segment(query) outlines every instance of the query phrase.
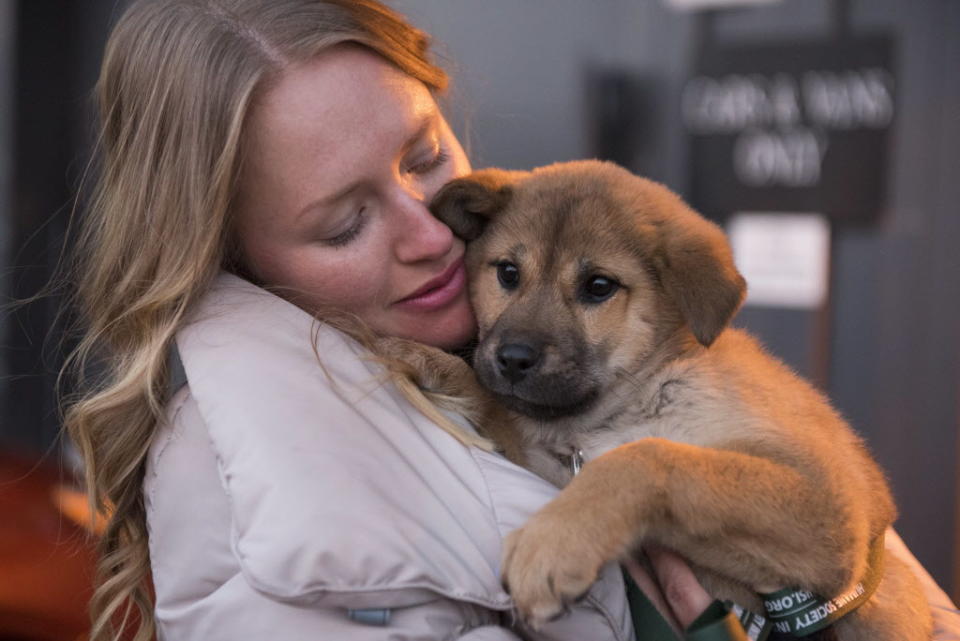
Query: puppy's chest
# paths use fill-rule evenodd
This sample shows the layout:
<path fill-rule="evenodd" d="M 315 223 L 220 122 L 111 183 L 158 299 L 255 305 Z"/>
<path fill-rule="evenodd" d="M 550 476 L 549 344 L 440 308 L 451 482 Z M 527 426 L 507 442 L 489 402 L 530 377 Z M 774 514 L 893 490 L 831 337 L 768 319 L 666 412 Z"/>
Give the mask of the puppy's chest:
<path fill-rule="evenodd" d="M 710 437 L 696 426 L 701 422 L 695 419 L 700 408 L 686 400 L 693 390 L 688 382 L 679 379 L 665 381 L 657 385 L 653 391 L 645 395 L 638 395 L 635 401 L 611 413 L 566 426 L 548 435 L 541 431 L 539 442 L 533 442 L 533 448 L 540 451 L 532 460 L 534 471 L 552 480 L 562 477 L 567 482 L 574 474 L 578 463 L 586 463 L 619 446 L 645 438 L 654 437 L 696 445 L 707 445 Z"/>
<path fill-rule="evenodd" d="M 704 445 L 704 434 L 695 427 L 695 422 L 691 420 L 689 409 L 669 400 L 655 408 L 639 406 L 628 407 L 620 414 L 609 419 L 607 423 L 592 430 L 575 435 L 571 447 L 575 446 L 583 452 L 584 461 L 589 461 L 616 447 L 645 438 L 656 437 L 678 442 Z"/>

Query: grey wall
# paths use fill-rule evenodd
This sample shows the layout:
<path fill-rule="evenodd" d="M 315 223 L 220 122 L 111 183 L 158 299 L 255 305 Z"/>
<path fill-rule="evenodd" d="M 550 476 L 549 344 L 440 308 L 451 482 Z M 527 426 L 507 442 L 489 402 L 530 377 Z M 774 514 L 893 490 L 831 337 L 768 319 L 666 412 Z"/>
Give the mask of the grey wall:
<path fill-rule="evenodd" d="M 960 376 L 960 219 L 960 164 L 957 153 L 960 142 L 960 4 L 952 0 L 929 0 L 911 5 L 893 0 L 873 0 L 854 5 L 853 21 L 864 29 L 885 29 L 899 34 L 899 114 L 892 146 L 888 208 L 880 225 L 872 229 L 843 231 L 837 238 L 832 354 L 831 391 L 844 413 L 867 435 L 873 450 L 889 472 L 901 510 L 900 528 L 913 549 L 945 584 L 953 579 L 955 597 L 960 589 L 956 579 L 956 546 L 957 470 Z"/>
<path fill-rule="evenodd" d="M 409 15 L 417 25 L 435 36 L 441 53 L 453 63 L 447 67 L 453 72 L 455 85 L 450 113 L 457 128 L 471 143 L 472 158 L 478 166 L 495 165 L 518 169 L 582 156 L 586 145 L 581 69 L 590 61 L 606 61 L 616 53 L 607 43 L 611 34 L 617 31 L 617 14 L 607 8 L 613 4 L 565 0 L 533 0 L 519 3 L 512 0 L 486 0 L 481 2 L 462 0 L 398 0 L 394 5 Z"/>
<path fill-rule="evenodd" d="M 681 125 L 672 115 L 692 49 L 693 22 L 689 15 L 672 11 L 660 0 L 526 0 L 520 3 L 515 0 L 394 0 L 391 4 L 408 15 L 419 26 L 433 35 L 443 61 L 454 76 L 453 90 L 448 111 L 459 134 L 470 144 L 474 165 L 524 168 L 591 155 L 593 150 L 588 133 L 590 98 L 584 77 L 591 66 L 626 69 L 641 79 L 647 91 L 641 139 L 634 168 L 681 191 L 686 181 Z"/>

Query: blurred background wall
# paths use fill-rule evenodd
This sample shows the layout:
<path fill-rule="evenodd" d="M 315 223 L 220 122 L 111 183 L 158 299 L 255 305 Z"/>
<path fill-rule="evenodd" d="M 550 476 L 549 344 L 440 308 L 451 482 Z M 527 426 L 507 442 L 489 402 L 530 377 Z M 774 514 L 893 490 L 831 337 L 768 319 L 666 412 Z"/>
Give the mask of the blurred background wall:
<path fill-rule="evenodd" d="M 710 51 L 751 42 L 825 41 L 839 35 L 883 33 L 893 38 L 896 112 L 887 147 L 883 206 L 868 222 L 830 224 L 829 296 L 823 304 L 804 309 L 757 305 L 745 307 L 737 322 L 756 331 L 773 351 L 822 387 L 865 438 L 888 472 L 902 512 L 898 528 L 910 547 L 945 587 L 957 595 L 957 475 L 960 375 L 960 218 L 960 171 L 956 151 L 960 146 L 960 4 L 954 0 L 790 0 L 717 11 L 679 11 L 660 0 L 395 0 L 393 4 L 433 35 L 455 81 L 448 109 L 459 134 L 468 142 L 475 165 L 523 168 L 580 157 L 607 155 L 691 198 L 693 181 L 690 143 L 680 115 L 682 89 L 695 68 Z M 0 0 L 0 285 L 6 298 L 36 293 L 52 272 L 90 148 L 90 96 L 108 24 L 125 3 L 121 0 Z M 52 447 L 59 428 L 52 388 L 61 353 L 57 329 L 46 342 L 59 303 L 55 296 L 0 317 L 0 448 L 36 456 Z M 712 213 L 721 223 L 733 211 Z"/>
<path fill-rule="evenodd" d="M 12 173 L 11 168 L 11 137 L 13 120 L 12 116 L 11 101 L 13 93 L 11 76 L 14 48 L 13 2 L 0 3 L 0 291 L 5 292 L 9 291 L 9 270 L 11 265 L 12 233 L 10 206 Z M 0 347 L 7 345 L 8 328 L 5 314 L 0 313 Z M 0 383 L 0 422 L 6 415 L 6 397 L 5 390 Z M 8 377 L 8 364 L 6 358 L 0 357 L 0 381 L 6 381 Z"/>
<path fill-rule="evenodd" d="M 28 299 L 44 290 L 63 254 L 65 235 L 90 154 L 93 118 L 91 94 L 111 16 L 119 4 L 114 2 L 57 0 L 25 1 L 1 0 L 5 31 L 0 50 L 8 89 L 0 98 L 6 133 L 0 155 L 6 162 L 0 185 L 7 185 L 7 192 L 0 192 L 4 235 L 6 254 L 3 273 L 4 301 Z M 69 347 L 62 334 L 61 299 L 55 292 L 3 315 L 4 331 L 2 360 L 7 376 L 0 390 L 4 410 L 0 436 L 10 447 L 29 452 L 48 450 L 59 434 L 59 417 L 53 391 L 64 351 Z"/>

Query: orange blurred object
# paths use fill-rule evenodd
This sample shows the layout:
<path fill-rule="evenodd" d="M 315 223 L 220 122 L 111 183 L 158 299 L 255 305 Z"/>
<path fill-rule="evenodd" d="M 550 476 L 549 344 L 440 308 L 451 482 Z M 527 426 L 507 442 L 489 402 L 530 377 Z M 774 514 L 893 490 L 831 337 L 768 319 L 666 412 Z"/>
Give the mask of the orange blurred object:
<path fill-rule="evenodd" d="M 37 463 L 0 452 L 0 641 L 75 641 L 86 638 L 88 627 L 87 604 L 92 592 L 96 541 L 87 528 L 96 521 L 90 518 L 84 495 L 71 488 L 72 479 L 69 473 L 51 465 Z"/>
<path fill-rule="evenodd" d="M 86 530 L 100 536 L 104 530 L 107 520 L 102 514 L 93 515 L 87 495 L 78 490 L 66 485 L 61 485 L 53 489 L 52 500 L 61 513 Z"/>

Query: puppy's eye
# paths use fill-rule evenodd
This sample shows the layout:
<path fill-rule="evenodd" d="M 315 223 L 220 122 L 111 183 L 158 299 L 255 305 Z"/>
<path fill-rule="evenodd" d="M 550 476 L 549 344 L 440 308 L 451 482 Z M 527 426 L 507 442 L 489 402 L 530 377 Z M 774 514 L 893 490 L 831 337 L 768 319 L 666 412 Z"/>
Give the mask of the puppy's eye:
<path fill-rule="evenodd" d="M 620 287 L 619 283 L 609 278 L 601 276 L 590 276 L 584 283 L 581 294 L 581 298 L 584 302 L 591 303 L 600 303 L 610 298 Z"/>
<path fill-rule="evenodd" d="M 498 279 L 501 285 L 506 289 L 511 290 L 516 288 L 519 283 L 520 276 L 518 267 L 515 264 L 507 262 L 496 263 Z"/>

